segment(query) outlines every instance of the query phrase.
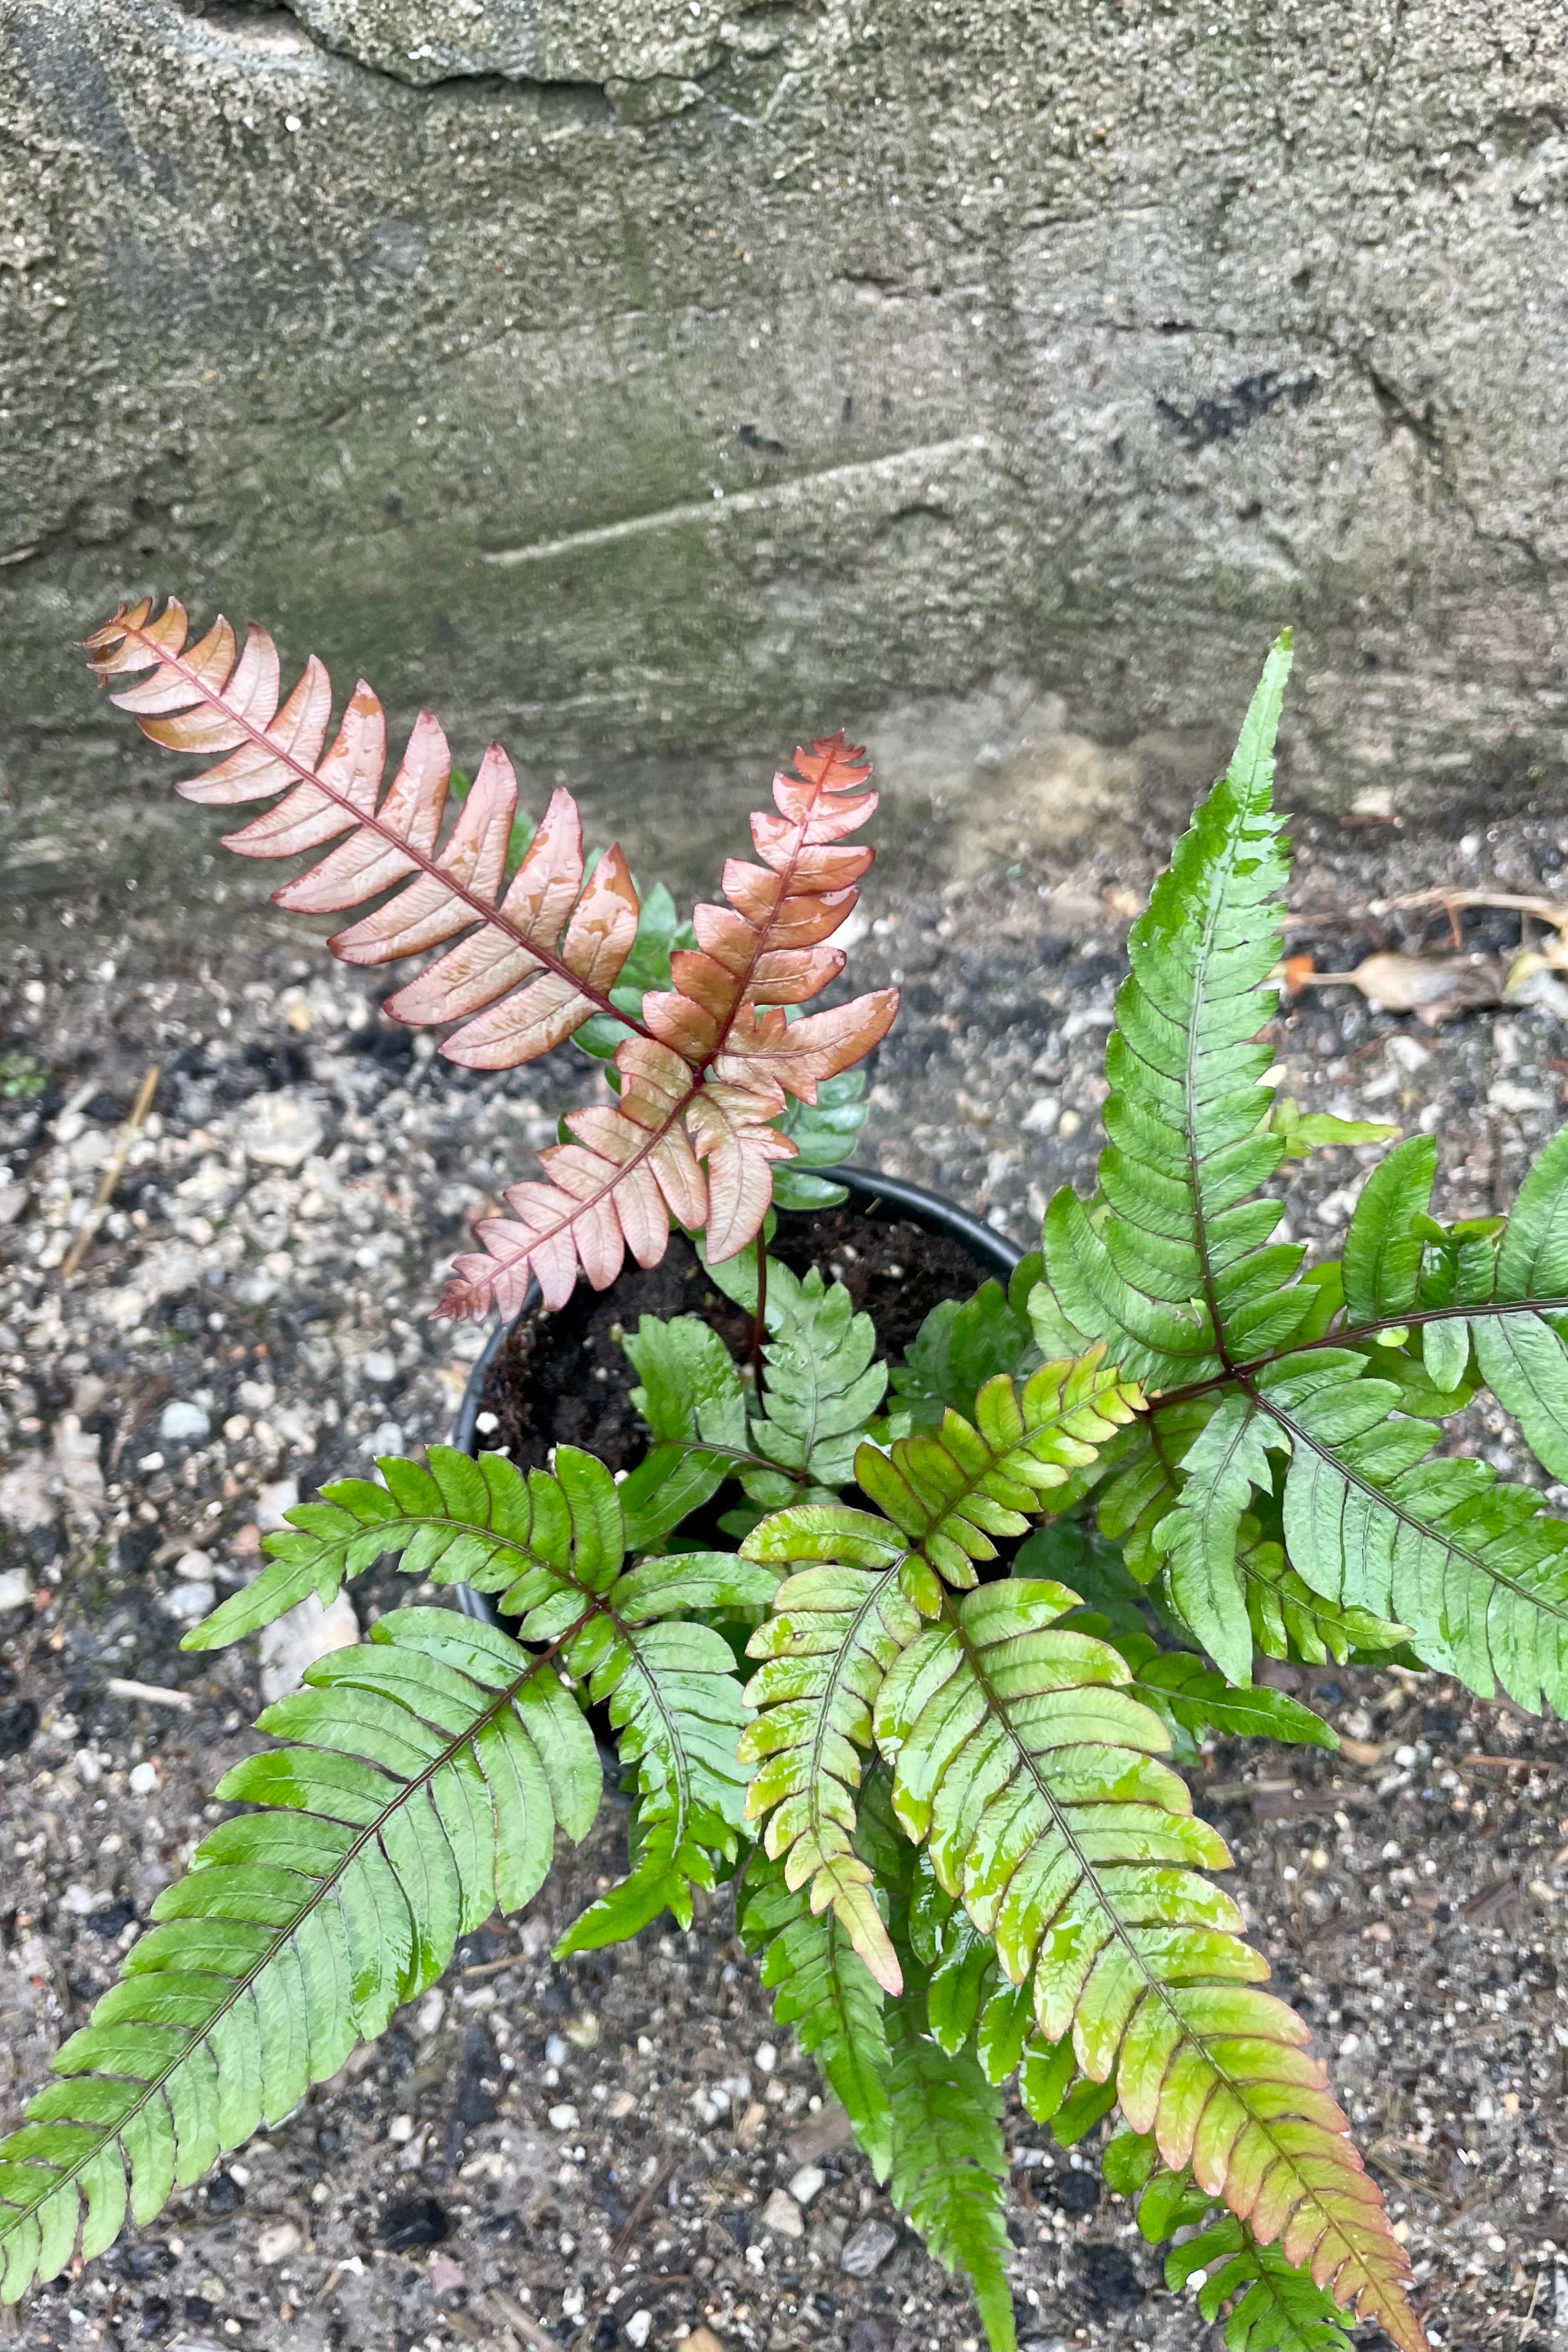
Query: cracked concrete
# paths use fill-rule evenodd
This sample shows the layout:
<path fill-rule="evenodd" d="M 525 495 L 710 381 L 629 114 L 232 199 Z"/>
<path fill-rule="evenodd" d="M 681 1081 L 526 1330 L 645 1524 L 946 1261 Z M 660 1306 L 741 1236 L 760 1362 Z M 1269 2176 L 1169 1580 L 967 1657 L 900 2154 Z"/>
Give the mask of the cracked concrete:
<path fill-rule="evenodd" d="M 724 6 L 702 0 L 291 0 L 289 8 L 170 0 L 0 0 L 0 768 L 11 807 L 8 903 L 28 927 L 75 895 L 121 913 L 176 887 L 226 927 L 259 901 L 264 881 L 203 865 L 218 824 L 167 807 L 163 769 L 89 695 L 69 646 L 124 592 L 157 587 L 274 623 L 290 661 L 315 646 L 343 684 L 363 669 L 400 719 L 437 700 L 468 761 L 501 729 L 536 796 L 562 774 L 649 868 L 700 874 L 746 803 L 759 761 L 806 728 L 847 719 L 906 761 L 893 785 L 894 852 L 910 878 L 972 868 L 1011 822 L 1166 830 L 1235 718 L 1271 631 L 1294 620 L 1303 650 L 1286 761 L 1294 798 L 1460 821 L 1568 791 L 1563 608 L 1568 245 L 1568 20 L 1546 0 L 1319 0 L 1261 14 L 1245 0 L 887 0 Z"/>

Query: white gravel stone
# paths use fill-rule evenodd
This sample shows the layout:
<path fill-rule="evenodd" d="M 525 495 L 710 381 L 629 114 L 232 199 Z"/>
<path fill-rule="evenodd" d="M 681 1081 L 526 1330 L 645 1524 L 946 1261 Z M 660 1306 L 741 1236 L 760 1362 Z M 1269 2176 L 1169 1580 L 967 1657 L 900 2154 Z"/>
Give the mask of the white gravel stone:
<path fill-rule="evenodd" d="M 286 2221 L 270 2225 L 261 2231 L 256 2239 L 256 2257 L 264 2265 L 276 2265 L 299 2250 L 302 2242 L 300 2231 L 294 2223 Z"/>
<path fill-rule="evenodd" d="M 627 2341 L 640 2352 L 647 2343 L 653 2325 L 653 2313 L 646 2307 L 634 2311 L 624 2324 L 624 2333 Z"/>
<path fill-rule="evenodd" d="M 360 1637 L 360 1626 L 351 1600 L 342 1591 L 326 1609 L 313 1594 L 263 1629 L 260 1637 L 261 1688 L 267 1703 L 273 1704 L 300 1688 L 310 1666 L 331 1652 L 353 1645 Z"/>
<path fill-rule="evenodd" d="M 297 1170 L 320 1149 L 326 1132 L 320 1113 L 305 1096 L 286 1090 L 257 1097 L 250 1102 L 238 1124 L 239 1137 L 247 1157 L 258 1165 L 291 1171 Z"/>
<path fill-rule="evenodd" d="M 779 2236 L 798 2241 L 805 2233 L 805 2219 L 800 2205 L 784 2189 L 775 2189 L 763 2208 L 759 2219 L 761 2227 Z"/>
<path fill-rule="evenodd" d="M 287 1523 L 286 1515 L 300 1500 L 298 1479 L 290 1478 L 263 1486 L 257 1495 L 254 1515 L 256 1526 L 263 1534 L 283 1528 Z"/>
<path fill-rule="evenodd" d="M 204 1444 L 210 1435 L 211 1425 L 209 1414 L 201 1405 L 190 1401 L 175 1400 L 165 1405 L 160 1417 L 158 1430 L 160 1442 L 165 1444 Z"/>
<path fill-rule="evenodd" d="M 548 2108 L 547 2118 L 552 2129 L 563 2133 L 576 2129 L 580 2122 L 579 2112 L 575 2105 L 569 2103 L 562 2103 Z"/>
<path fill-rule="evenodd" d="M 365 1381 L 375 1385 L 387 1385 L 396 1379 L 398 1369 L 395 1358 L 388 1351 L 381 1349 L 372 1349 L 359 1359 L 360 1370 Z"/>
<path fill-rule="evenodd" d="M 48 1525 L 54 1516 L 53 1505 L 47 1490 L 43 1457 L 34 1454 L 25 1458 L 0 1478 L 0 1519 L 23 1533 Z"/>
<path fill-rule="evenodd" d="M 84 1432 L 76 1412 L 64 1413 L 55 1427 L 52 1450 L 54 1474 L 67 1500 L 79 1508 L 90 1511 L 101 1507 L 105 1495 L 105 1485 L 100 1463 L 100 1435 Z"/>
<path fill-rule="evenodd" d="M 812 2163 L 801 2167 L 789 2180 L 788 2192 L 801 2207 L 807 2207 L 826 2184 L 826 2175 L 821 2168 Z"/>
<path fill-rule="evenodd" d="M 31 1599 L 33 1588 L 26 1572 L 18 1568 L 0 1572 L 0 1613 L 26 1604 Z"/>
<path fill-rule="evenodd" d="M 159 1786 L 159 1776 L 154 1762 L 145 1759 L 133 1767 L 128 1777 L 128 1785 L 132 1794 L 144 1797 L 154 1793 Z"/>
<path fill-rule="evenodd" d="M 209 1578 L 192 1578 L 179 1583 L 165 1596 L 163 1604 L 165 1612 L 178 1622 L 191 1623 L 198 1621 L 211 1612 L 216 1601 L 216 1586 Z"/>

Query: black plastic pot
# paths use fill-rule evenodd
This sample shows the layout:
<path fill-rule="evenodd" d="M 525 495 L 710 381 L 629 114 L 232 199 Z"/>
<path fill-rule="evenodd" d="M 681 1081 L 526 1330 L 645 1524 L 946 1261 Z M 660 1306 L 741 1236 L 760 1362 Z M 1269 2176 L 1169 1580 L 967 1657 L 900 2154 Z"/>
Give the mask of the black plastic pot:
<path fill-rule="evenodd" d="M 811 1171 L 843 1186 L 854 1200 L 871 1210 L 882 1202 L 921 1226 L 955 1240 L 980 1264 L 1005 1283 L 1026 1254 L 995 1230 L 941 1194 L 874 1171 L 845 1165 Z M 471 1369 L 453 1429 L 452 1444 L 473 1456 L 479 1450 L 476 1424 L 488 1370 L 510 1326 L 497 1324 Z M 458 1604 L 467 1614 L 489 1623 L 496 1621 L 489 1601 L 468 1587 L 456 1587 Z M 537 1294 L 531 1283 L 520 1315 L 531 1312 Z"/>

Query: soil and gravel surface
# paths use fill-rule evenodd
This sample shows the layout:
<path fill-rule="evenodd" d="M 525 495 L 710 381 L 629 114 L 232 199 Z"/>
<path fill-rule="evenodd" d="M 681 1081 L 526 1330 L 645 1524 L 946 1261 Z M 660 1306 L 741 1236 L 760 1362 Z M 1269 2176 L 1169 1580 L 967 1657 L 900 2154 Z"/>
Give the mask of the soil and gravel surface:
<path fill-rule="evenodd" d="M 527 1162 L 581 1081 L 572 1055 L 481 1083 L 381 1022 L 363 981 L 275 936 L 191 970 L 149 936 L 104 940 L 50 923 L 5 975 L 5 1050 L 46 1063 L 48 1092 L 0 1102 L 4 1558 L 0 1562 L 1 2077 L 12 2114 L 216 1812 L 205 1792 L 251 1741 L 262 1664 L 250 1645 L 212 1659 L 179 1652 L 183 1625 L 255 1567 L 261 1529 L 321 1480 L 446 1433 L 481 1336 L 426 1320 L 441 1271 L 473 1215 Z M 471 1937 L 453 1975 L 281 2126 L 7 2325 L 26 2345 L 353 2347 L 847 2347 L 847 2352 L 966 2352 L 977 2336 L 972 2307 L 897 2225 L 791 2041 L 773 2030 L 724 1900 L 703 1903 L 692 1937 L 647 1930 L 636 1948 L 550 1963 L 553 1936 L 623 1862 L 625 1817 L 616 1801 L 525 1916 Z M 1320 1671 L 1299 1678 L 1346 1738 L 1340 1755 L 1219 1746 L 1198 1796 L 1232 1842 L 1250 1927 L 1314 2028 L 1410 2244 L 1435 2341 L 1488 2347 L 1568 2338 L 1568 1978 L 1559 1986 L 1568 1884 L 1568 1734 L 1429 1676 Z M 1055 1183 L 1087 1181 L 1096 1149 L 1100 1058 L 1131 912 L 1164 845 L 1096 869 L 1010 871 L 925 898 L 874 896 L 855 981 L 902 980 L 904 1019 L 877 1061 L 865 1158 L 951 1192 L 1022 1241 Z M 1475 1011 L 1433 1034 L 1338 991 L 1299 998 L 1276 1029 L 1286 1087 L 1303 1101 L 1434 1130 L 1447 1214 L 1506 1206 L 1531 1150 L 1561 1119 L 1568 1034 L 1545 1011 Z M 1205 2336 L 1092 2171 L 1015 2110 L 1008 2120 L 1022 2336 L 1036 2347 L 1192 2347 Z M 1568 891 L 1568 829 L 1541 821 L 1452 840 L 1328 828 L 1303 842 L 1294 903 L 1339 922 L 1293 939 L 1338 969 L 1370 949 L 1444 942 L 1442 919 L 1353 911 L 1431 881 Z M 1294 1177 L 1288 1213 L 1298 1235 L 1328 1245 L 1347 1220 L 1362 1167 L 1343 1151 Z M 157 1062 L 163 1082 L 79 1274 L 61 1273 L 142 1074 Z M 1476 1415 L 1457 1440 L 1520 1472 L 1507 1426 Z M 1512 946 L 1516 916 L 1465 918 L 1479 945 Z M 391 1577 L 356 1591 L 362 1623 L 395 1598 Z"/>

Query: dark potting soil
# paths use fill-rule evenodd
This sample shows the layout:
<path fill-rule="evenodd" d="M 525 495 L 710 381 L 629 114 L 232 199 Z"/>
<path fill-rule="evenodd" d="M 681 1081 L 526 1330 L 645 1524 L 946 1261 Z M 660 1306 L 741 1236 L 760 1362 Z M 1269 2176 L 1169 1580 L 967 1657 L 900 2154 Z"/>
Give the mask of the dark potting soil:
<path fill-rule="evenodd" d="M 701 1316 L 717 1330 L 739 1363 L 748 1360 L 752 1318 L 717 1291 L 689 1241 L 676 1232 L 658 1265 L 646 1269 L 630 1265 L 603 1294 L 580 1285 L 566 1307 L 553 1313 L 541 1308 L 521 1317 L 491 1360 L 480 1404 L 500 1424 L 480 1444 L 506 1448 L 519 1467 L 542 1466 L 552 1444 L 568 1443 L 595 1452 L 613 1471 L 633 1467 L 646 1451 L 646 1433 L 629 1398 L 637 1378 L 619 1341 L 646 1314 L 664 1320 L 682 1313 Z M 889 1360 L 899 1361 L 931 1309 L 945 1298 L 969 1296 L 990 1272 L 952 1238 L 848 1202 L 827 1212 L 781 1214 L 771 1255 L 800 1276 L 816 1263 L 828 1279 L 844 1282 L 858 1309 L 869 1311 Z"/>

